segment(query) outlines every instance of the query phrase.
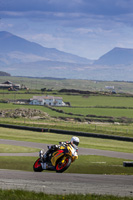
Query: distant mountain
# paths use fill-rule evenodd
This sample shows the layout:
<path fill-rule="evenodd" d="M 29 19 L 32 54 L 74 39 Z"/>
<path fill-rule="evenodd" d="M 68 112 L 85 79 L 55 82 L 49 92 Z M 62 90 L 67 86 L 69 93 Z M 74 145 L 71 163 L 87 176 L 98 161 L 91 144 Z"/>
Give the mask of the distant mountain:
<path fill-rule="evenodd" d="M 24 39 L 14 35 L 10 33 L 5 31 L 1 31 L 0 34 L 0 60 L 1 64 L 16 63 L 31 62 L 43 60 L 58 61 L 62 62 L 75 63 L 89 64 L 93 61 L 87 60 L 89 59 L 84 58 L 68 53 L 63 52 L 58 50 L 54 48 L 47 48 L 40 45 L 36 43 L 28 41 Z"/>
<path fill-rule="evenodd" d="M 133 81 L 133 49 L 129 49 L 116 47 L 107 53 L 102 56 L 97 60 L 93 61 L 85 58 L 68 53 L 63 52 L 53 48 L 47 48 L 40 45 L 36 43 L 28 41 L 24 39 L 14 35 L 8 32 L 2 31 L 0 33 L 0 71 L 3 71 L 9 73 L 13 76 L 18 76 L 41 77 L 49 77 L 60 78 L 79 79 L 102 80 L 118 80 Z"/>
<path fill-rule="evenodd" d="M 0 71 L 0 76 L 12 76 L 10 74 L 2 71 Z"/>
<path fill-rule="evenodd" d="M 96 65 L 94 64 L 99 65 L 104 65 L 108 66 L 117 65 L 128 65 L 133 64 L 133 49 L 129 49 L 116 47 L 116 48 L 113 49 L 107 53 L 102 56 L 92 64 Z"/>
<path fill-rule="evenodd" d="M 129 81 L 133 81 L 133 49 L 123 48 L 122 48 L 117 47 L 113 49 L 99 58 L 98 60 L 94 61 L 93 66 L 95 70 L 96 74 L 95 74 L 97 78 L 98 76 L 98 71 L 99 73 L 99 78 L 102 80 L 115 80 L 122 81 L 120 80 Z"/>

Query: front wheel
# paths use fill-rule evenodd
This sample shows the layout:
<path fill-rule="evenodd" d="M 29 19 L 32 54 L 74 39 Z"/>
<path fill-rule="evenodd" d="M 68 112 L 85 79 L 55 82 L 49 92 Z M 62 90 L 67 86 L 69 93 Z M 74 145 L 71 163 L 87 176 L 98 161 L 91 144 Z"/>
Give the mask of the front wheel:
<path fill-rule="evenodd" d="M 61 173 L 65 171 L 71 164 L 71 157 L 66 157 L 65 160 L 63 156 L 63 159 L 59 160 L 59 162 L 57 162 L 56 168 L 56 172 L 59 173 Z M 63 162 L 62 163 L 62 161 L 63 161 Z"/>
<path fill-rule="evenodd" d="M 36 172 L 41 172 L 43 170 L 42 167 L 41 162 L 39 157 L 35 162 L 33 166 L 33 170 Z"/>

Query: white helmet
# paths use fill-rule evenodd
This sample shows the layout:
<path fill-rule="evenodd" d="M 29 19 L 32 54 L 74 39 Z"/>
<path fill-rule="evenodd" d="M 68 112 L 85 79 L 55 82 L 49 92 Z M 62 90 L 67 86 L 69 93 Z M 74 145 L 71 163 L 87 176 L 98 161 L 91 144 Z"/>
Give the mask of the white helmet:
<path fill-rule="evenodd" d="M 76 148 L 77 148 L 77 147 L 79 143 L 79 138 L 74 136 L 73 136 L 70 141 L 73 147 Z"/>

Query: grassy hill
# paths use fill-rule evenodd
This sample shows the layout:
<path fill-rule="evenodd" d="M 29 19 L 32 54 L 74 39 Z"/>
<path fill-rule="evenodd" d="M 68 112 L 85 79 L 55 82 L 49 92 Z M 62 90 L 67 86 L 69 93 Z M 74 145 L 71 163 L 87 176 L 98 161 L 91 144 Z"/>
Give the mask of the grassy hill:
<path fill-rule="evenodd" d="M 35 78 L 18 77 L 14 77 L 10 76 L 11 77 L 0 76 L 0 83 L 1 83 L 8 80 L 14 83 L 18 84 L 25 85 L 29 88 L 33 90 L 34 89 L 41 90 L 39 89 L 46 87 L 44 88 L 50 89 L 52 88 L 53 90 L 68 89 L 74 89 L 92 91 L 106 91 L 110 92 L 111 90 L 104 88 L 107 86 L 114 86 L 114 90 L 118 93 L 132 93 L 133 95 L 133 82 L 129 82 L 107 81 L 105 81 L 88 80 L 70 79 L 59 80 L 52 78 L 54 79 L 49 79 L 43 78 L 45 79 Z"/>

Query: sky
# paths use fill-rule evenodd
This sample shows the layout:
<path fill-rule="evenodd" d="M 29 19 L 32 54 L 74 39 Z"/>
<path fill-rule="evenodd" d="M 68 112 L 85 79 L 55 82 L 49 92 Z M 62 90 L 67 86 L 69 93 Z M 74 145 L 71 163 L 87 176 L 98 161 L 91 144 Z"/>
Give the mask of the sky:
<path fill-rule="evenodd" d="M 133 0 L 28 0 L 0 0 L 0 31 L 7 31 L 30 41 L 38 43 L 45 47 L 51 48 L 55 48 L 59 50 L 77 55 L 83 57 L 90 59 L 97 59 L 104 54 L 116 47 L 129 48 L 133 48 Z"/>

